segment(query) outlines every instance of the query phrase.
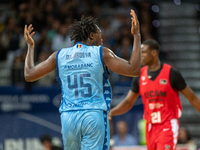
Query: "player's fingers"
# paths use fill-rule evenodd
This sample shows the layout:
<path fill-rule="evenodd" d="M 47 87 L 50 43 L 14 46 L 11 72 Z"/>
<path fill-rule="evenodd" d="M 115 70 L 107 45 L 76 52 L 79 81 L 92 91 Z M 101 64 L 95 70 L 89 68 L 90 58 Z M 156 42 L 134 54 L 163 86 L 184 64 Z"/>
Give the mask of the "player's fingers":
<path fill-rule="evenodd" d="M 137 16 L 135 13 L 135 11 L 131 9 L 131 14 L 135 20 L 135 23 L 138 24 L 139 24 Z"/>
<path fill-rule="evenodd" d="M 134 10 L 131 10 L 131 12 L 135 20 L 136 19 L 137 21 L 137 16 Z"/>
<path fill-rule="evenodd" d="M 34 27 L 30 28 L 29 33 L 31 33 L 32 32 L 34 28 L 32 28 Z"/>
<path fill-rule="evenodd" d="M 134 18 L 131 18 L 132 21 L 132 25 L 135 26 L 136 24 L 136 22 Z"/>
<path fill-rule="evenodd" d="M 137 17 L 134 11 L 132 9 L 131 12 L 132 17 L 131 18 L 133 22 L 132 21 L 133 25 L 136 25 L 134 26 L 138 25 L 138 22 Z"/>
<path fill-rule="evenodd" d="M 32 26 L 32 25 L 31 23 L 28 27 L 29 30 Z"/>
<path fill-rule="evenodd" d="M 33 32 L 29 35 L 32 37 L 35 33 L 36 32 Z"/>
<path fill-rule="evenodd" d="M 29 34 L 32 27 L 32 24 L 30 24 L 28 28 L 28 29 Z"/>
<path fill-rule="evenodd" d="M 25 25 L 24 30 L 24 37 L 26 35 L 27 29 L 27 25 Z"/>
<path fill-rule="evenodd" d="M 131 9 L 131 10 L 130 14 L 134 17 L 135 12 L 133 12 L 135 11 Z"/>

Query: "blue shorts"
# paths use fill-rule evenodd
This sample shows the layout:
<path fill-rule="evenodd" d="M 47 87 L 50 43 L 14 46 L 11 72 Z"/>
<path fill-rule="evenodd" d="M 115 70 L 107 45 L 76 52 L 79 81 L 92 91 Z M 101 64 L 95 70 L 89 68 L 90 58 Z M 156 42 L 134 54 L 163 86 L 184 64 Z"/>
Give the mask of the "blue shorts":
<path fill-rule="evenodd" d="M 102 110 L 74 110 L 76 111 L 72 111 L 62 112 L 61 115 L 62 133 L 64 148 L 64 150 L 107 150 L 109 149 L 110 141 L 109 120 L 108 122 L 107 112 L 106 112 Z"/>

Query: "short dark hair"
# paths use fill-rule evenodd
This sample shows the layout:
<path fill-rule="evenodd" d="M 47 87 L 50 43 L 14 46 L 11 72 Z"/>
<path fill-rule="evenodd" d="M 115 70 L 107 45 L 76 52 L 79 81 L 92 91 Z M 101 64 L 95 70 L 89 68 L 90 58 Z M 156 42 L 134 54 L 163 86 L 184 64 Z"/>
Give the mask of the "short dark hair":
<path fill-rule="evenodd" d="M 144 45 L 148 45 L 150 50 L 154 50 L 153 49 L 158 51 L 159 53 L 160 49 L 160 46 L 158 42 L 156 40 L 152 39 L 147 39 L 149 40 L 145 40 L 145 41 L 141 43 Z"/>
<path fill-rule="evenodd" d="M 42 143 L 46 141 L 52 142 L 52 137 L 51 136 L 47 134 L 47 135 L 40 136 L 42 137 L 40 139 L 41 143 Z"/>
<path fill-rule="evenodd" d="M 72 23 L 69 27 L 69 34 L 72 42 L 74 40 L 76 42 L 86 41 L 90 35 L 91 31 L 92 32 L 96 33 L 98 28 L 97 24 L 97 22 L 98 24 L 97 19 L 96 19 L 91 16 L 85 18 L 82 14 L 81 20 L 80 21 L 74 20 L 73 25 Z"/>

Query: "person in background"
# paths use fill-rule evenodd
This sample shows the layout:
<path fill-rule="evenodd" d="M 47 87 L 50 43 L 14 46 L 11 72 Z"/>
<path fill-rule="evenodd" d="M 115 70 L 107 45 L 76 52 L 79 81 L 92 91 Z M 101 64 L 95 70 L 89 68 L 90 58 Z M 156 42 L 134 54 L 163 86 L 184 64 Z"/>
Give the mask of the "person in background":
<path fill-rule="evenodd" d="M 58 29 L 56 33 L 55 34 L 52 39 L 51 48 L 52 52 L 54 52 L 64 47 L 70 47 L 74 45 L 74 41 L 71 40 L 68 32 L 68 25 L 66 24 L 61 24 Z"/>
<path fill-rule="evenodd" d="M 113 138 L 112 138 L 114 141 L 114 146 L 133 146 L 138 145 L 138 143 L 135 137 L 132 135 L 128 133 L 128 126 L 126 122 L 122 120 L 120 122 L 119 120 L 116 124 L 116 126 L 117 134 L 113 135 Z"/>
<path fill-rule="evenodd" d="M 22 54 L 22 50 L 20 46 L 20 42 L 22 38 L 20 36 L 20 30 L 17 23 L 17 19 L 14 17 L 9 17 L 6 22 L 5 28 L 0 36 L 1 44 L 2 47 L 7 50 L 7 67 L 9 70 L 9 72 L 11 68 L 16 56 L 18 56 Z"/>
<path fill-rule="evenodd" d="M 161 63 L 159 58 L 160 46 L 157 41 L 152 39 L 148 39 L 141 44 L 141 58 L 142 68 L 140 74 L 140 76 L 133 79 L 132 86 L 124 100 L 121 101 L 116 107 L 112 108 L 109 116 L 121 115 L 125 113 L 131 109 L 139 95 L 141 95 L 144 107 L 144 118 L 146 121 L 146 138 L 147 146 L 148 150 L 175 150 L 177 145 L 178 140 L 179 124 L 179 118 L 182 113 L 182 109 L 181 102 L 179 96 L 179 91 L 188 99 L 190 103 L 194 108 L 200 112 L 200 100 L 197 96 L 192 90 L 186 83 L 180 72 L 169 65 L 165 63 Z"/>
<path fill-rule="evenodd" d="M 63 149 L 57 146 L 53 145 L 52 141 L 52 137 L 51 136 L 47 134 L 48 135 L 44 135 L 40 137 L 40 140 L 42 145 L 44 149 L 45 150 L 61 150 Z"/>
<path fill-rule="evenodd" d="M 196 150 L 197 148 L 197 147 L 190 134 L 188 130 L 184 127 L 180 127 L 179 132 L 178 144 L 185 144 L 189 146 L 189 150 Z"/>
<path fill-rule="evenodd" d="M 11 72 L 10 77 L 11 75 L 11 81 L 13 85 L 23 85 L 25 82 L 23 72 L 24 72 L 23 68 L 24 64 L 24 60 L 23 62 L 22 57 L 20 54 L 20 56 L 16 56 L 13 63 L 11 68 Z"/>
<path fill-rule="evenodd" d="M 141 68 L 141 54 L 140 50 L 141 46 L 141 40 L 139 24 L 137 17 L 134 11 L 132 9 L 130 13 L 131 17 L 131 32 L 134 38 L 132 53 L 130 57 L 129 61 L 116 56 L 108 47 L 102 47 L 103 41 L 100 28 L 97 25 L 97 21 L 92 17 L 86 17 L 82 16 L 80 21 L 75 20 L 74 23 L 69 26 L 69 33 L 71 41 L 75 41 L 76 43 L 73 47 L 60 49 L 53 53 L 44 61 L 34 66 L 34 41 L 32 37 L 34 34 L 32 25 L 25 25 L 24 32 L 24 37 L 28 46 L 28 50 L 25 61 L 24 72 L 25 80 L 28 82 L 33 82 L 47 75 L 56 69 L 57 73 L 57 79 L 61 86 L 62 92 L 62 98 L 59 110 L 61 114 L 61 119 L 63 142 L 65 150 L 94 150 L 109 149 L 110 138 L 108 114 L 110 110 L 110 105 L 112 97 L 110 83 L 108 79 L 109 73 L 108 69 L 119 74 L 133 77 L 138 76 Z"/>

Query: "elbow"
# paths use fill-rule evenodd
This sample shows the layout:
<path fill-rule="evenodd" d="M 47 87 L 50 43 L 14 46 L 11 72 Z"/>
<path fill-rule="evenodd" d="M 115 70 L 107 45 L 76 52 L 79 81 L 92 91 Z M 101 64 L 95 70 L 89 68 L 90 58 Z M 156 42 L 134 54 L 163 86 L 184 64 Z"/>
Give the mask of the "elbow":
<path fill-rule="evenodd" d="M 24 70 L 24 77 L 26 82 L 31 82 L 35 81 L 34 77 L 35 79 L 35 75 L 32 73 L 30 73 L 32 72 L 28 70 Z"/>
<path fill-rule="evenodd" d="M 28 82 L 33 82 L 34 81 L 30 76 L 29 74 L 25 74 L 24 77 L 25 77 L 25 81 Z"/>
<path fill-rule="evenodd" d="M 127 111 L 128 111 L 133 107 L 134 103 L 130 103 L 132 102 L 130 100 L 126 100 Z"/>
<path fill-rule="evenodd" d="M 135 63 L 135 65 L 130 65 L 131 67 L 129 69 L 129 73 L 131 77 L 138 77 L 140 75 L 141 67 L 141 63 Z"/>
<path fill-rule="evenodd" d="M 132 77 L 138 77 L 140 75 L 141 67 L 138 68 L 133 70 L 131 74 L 132 74 Z"/>
<path fill-rule="evenodd" d="M 134 77 L 138 77 L 140 74 L 140 70 L 136 72 L 135 71 Z"/>

